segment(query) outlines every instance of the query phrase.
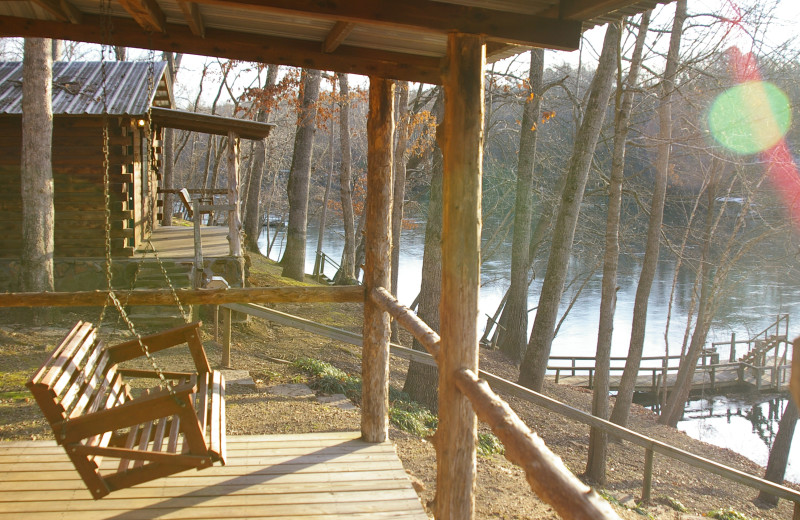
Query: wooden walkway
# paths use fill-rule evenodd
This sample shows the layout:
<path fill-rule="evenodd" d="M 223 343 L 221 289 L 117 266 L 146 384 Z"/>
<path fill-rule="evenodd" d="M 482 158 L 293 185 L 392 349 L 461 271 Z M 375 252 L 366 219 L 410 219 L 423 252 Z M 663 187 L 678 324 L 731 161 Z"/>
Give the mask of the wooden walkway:
<path fill-rule="evenodd" d="M 199 471 L 189 471 L 113 493 L 98 501 L 93 501 L 63 450 L 52 441 L 17 441 L 0 443 L 0 520 L 21 518 L 79 520 L 113 519 L 126 520 L 163 518 L 174 519 L 240 519 L 275 518 L 296 520 L 373 519 L 403 519 L 424 520 L 428 519 L 391 443 L 370 444 L 360 441 L 358 432 L 228 437 L 228 464 Z"/>
<path fill-rule="evenodd" d="M 731 364 L 714 367 L 713 374 L 710 366 L 698 366 L 693 376 L 692 387 L 692 392 L 707 391 L 716 391 L 721 392 L 740 387 L 744 384 L 762 390 L 779 391 L 788 390 L 790 365 L 778 366 L 777 376 L 774 380 L 772 376 L 774 368 L 770 366 L 761 367 L 757 369 L 745 368 L 740 372 L 739 367 Z M 562 369 L 558 378 L 553 374 L 547 374 L 547 378 L 561 384 L 588 388 L 592 388 L 593 374 L 589 374 L 587 370 L 578 368 L 575 375 L 565 375 L 572 372 L 568 369 Z M 642 369 L 642 373 L 636 379 L 635 392 L 651 392 L 661 387 L 661 370 L 654 372 L 649 369 Z M 611 374 L 609 381 L 609 390 L 614 391 L 618 390 L 621 377 L 621 371 Z M 671 369 L 666 378 L 667 387 L 672 389 L 677 378 L 677 371 Z M 761 373 L 760 381 L 757 375 L 757 371 Z"/>
<path fill-rule="evenodd" d="M 192 227 L 178 226 L 157 226 L 153 231 L 150 238 L 160 257 L 172 259 L 184 259 L 192 262 L 194 258 L 194 231 Z M 231 255 L 227 238 L 228 234 L 228 228 L 219 226 L 200 226 L 203 257 L 223 257 Z M 135 253 L 137 257 L 146 256 L 152 257 L 152 252 L 145 252 L 143 245 Z"/>

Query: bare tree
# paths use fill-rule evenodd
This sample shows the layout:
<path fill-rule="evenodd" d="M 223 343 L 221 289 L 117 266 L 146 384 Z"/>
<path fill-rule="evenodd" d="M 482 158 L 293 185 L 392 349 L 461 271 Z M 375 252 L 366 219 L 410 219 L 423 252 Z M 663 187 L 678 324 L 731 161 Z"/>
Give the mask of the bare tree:
<path fill-rule="evenodd" d="M 642 17 L 631 61 L 630 69 L 624 85 L 621 80 L 622 62 L 617 63 L 620 69 L 616 99 L 617 110 L 615 114 L 613 151 L 608 190 L 608 209 L 606 226 L 598 337 L 596 356 L 592 409 L 592 414 L 605 420 L 608 416 L 609 402 L 609 380 L 610 358 L 617 289 L 617 272 L 619 256 L 619 238 L 626 143 L 629 129 L 634 97 L 634 89 L 637 84 L 651 12 L 647 11 Z M 586 473 L 587 477 L 597 484 L 603 485 L 606 481 L 606 468 L 607 434 L 596 428 L 591 428 Z"/>
<path fill-rule="evenodd" d="M 541 291 L 538 308 L 526 353 L 520 371 L 519 383 L 536 391 L 541 391 L 552 342 L 554 329 L 565 280 L 579 212 L 593 156 L 605 116 L 611 93 L 620 34 L 619 23 L 610 23 L 607 29 L 599 62 L 591 85 L 589 99 L 584 117 L 579 129 L 568 167 L 545 277 Z"/>
<path fill-rule="evenodd" d="M 518 362 L 522 359 L 526 345 L 528 316 L 527 306 L 531 224 L 532 212 L 532 193 L 537 137 L 537 125 L 540 116 L 542 88 L 544 68 L 544 49 L 534 49 L 530 51 L 529 92 L 525 102 L 520 131 L 514 219 L 514 231 L 512 244 L 510 284 L 502 321 L 503 325 L 498 334 L 498 346 L 512 359 Z"/>
<path fill-rule="evenodd" d="M 286 235 L 286 249 L 280 264 L 284 267 L 281 275 L 301 281 L 304 279 L 308 206 L 313 140 L 316 128 L 316 116 L 321 76 L 320 71 L 312 69 L 304 69 L 303 74 L 302 91 L 299 101 L 295 143 L 287 190 L 289 201 L 289 217 Z"/>
<path fill-rule="evenodd" d="M 783 483 L 794 433 L 798 419 L 798 407 L 791 397 L 787 400 L 786 407 L 779 423 L 778 430 L 771 449 L 764 477 L 765 479 L 779 484 Z M 772 505 L 777 505 L 778 498 L 766 492 L 762 491 L 758 495 L 757 499 Z"/>
<path fill-rule="evenodd" d="M 678 65 L 682 31 L 686 16 L 687 0 L 677 0 L 673 24 L 658 109 L 659 123 L 659 141 L 656 164 L 655 183 L 652 197 L 645 254 L 636 293 L 629 349 L 624 370 L 611 419 L 615 423 L 624 426 L 627 422 L 637 376 L 642 358 L 649 297 L 658 262 L 664 210 L 664 203 L 669 169 L 672 134 L 672 101 Z"/>
<path fill-rule="evenodd" d="M 258 252 L 258 240 L 261 229 L 261 223 L 260 200 L 262 188 L 266 149 L 264 139 L 254 143 L 253 152 L 253 158 L 245 205 L 246 209 L 243 227 L 245 234 L 245 245 L 251 252 Z M 269 119 L 272 90 L 277 83 L 278 71 L 278 65 L 269 65 L 267 69 L 267 75 L 264 87 L 265 94 L 270 98 L 259 100 L 259 108 L 256 119 L 261 122 L 267 122 Z"/>
<path fill-rule="evenodd" d="M 53 120 L 51 104 L 52 75 L 51 44 L 50 39 L 26 38 L 24 44 L 23 77 L 21 174 L 22 217 L 22 289 L 29 292 L 52 291 L 54 287 L 53 268 L 54 238 L 54 202 L 52 160 L 52 136 Z M 42 320 L 46 316 L 36 313 L 33 319 Z"/>
<path fill-rule="evenodd" d="M 439 147 L 435 146 L 432 152 L 432 170 L 428 211 L 425 234 L 421 287 L 419 297 L 418 316 L 434 330 L 439 331 L 439 306 L 442 275 L 441 262 L 442 204 L 442 180 L 443 170 L 442 153 Z M 427 365 L 414 361 L 410 361 L 403 390 L 414 400 L 420 402 L 433 411 L 438 410 L 438 369 L 434 366 Z M 439 90 L 432 112 L 439 124 L 437 135 L 441 130 L 443 123 L 443 93 Z M 415 340 L 412 347 L 416 350 L 425 351 L 424 347 Z"/>
<path fill-rule="evenodd" d="M 352 160 L 350 138 L 350 94 L 347 73 L 337 73 L 340 89 L 340 110 L 339 117 L 341 157 L 340 176 L 339 180 L 344 232 L 344 246 L 339 269 L 334 279 L 335 284 L 350 284 L 355 283 L 355 253 L 356 243 L 353 200 Z"/>
<path fill-rule="evenodd" d="M 393 171 L 394 175 L 393 184 L 393 197 L 394 203 L 392 208 L 391 223 L 392 256 L 391 261 L 391 293 L 397 297 L 399 270 L 400 242 L 402 230 L 403 213 L 406 185 L 406 166 L 409 131 L 409 109 L 408 104 L 409 90 L 408 81 L 397 82 L 395 93 L 396 111 L 396 139 Z M 398 330 L 397 321 L 392 321 L 391 340 L 398 341 Z"/>
<path fill-rule="evenodd" d="M 171 128 L 165 128 L 163 148 L 164 158 L 162 165 L 162 184 L 165 189 L 173 189 L 174 185 L 173 179 L 175 142 L 175 129 Z M 177 73 L 179 69 L 183 57 L 183 53 L 164 52 L 163 56 L 167 64 L 170 87 L 174 87 Z M 162 217 L 162 225 L 171 227 L 173 214 L 173 197 L 171 193 L 165 193 L 163 198 Z"/>

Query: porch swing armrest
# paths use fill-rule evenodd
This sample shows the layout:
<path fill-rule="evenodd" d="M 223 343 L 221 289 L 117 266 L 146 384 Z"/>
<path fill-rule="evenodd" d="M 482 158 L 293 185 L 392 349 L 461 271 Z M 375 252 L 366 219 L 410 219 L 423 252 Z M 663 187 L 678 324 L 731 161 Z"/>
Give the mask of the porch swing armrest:
<path fill-rule="evenodd" d="M 117 406 L 70 419 L 61 424 L 61 432 L 63 436 L 63 443 L 75 443 L 92 436 L 148 422 L 153 420 L 178 414 L 184 415 L 183 411 L 188 408 L 193 409 L 193 395 L 197 390 L 196 380 L 178 385 L 171 392 L 166 389 L 160 389 Z"/>
<path fill-rule="evenodd" d="M 161 332 L 141 337 L 142 343 L 147 347 L 150 353 L 158 352 L 171 347 L 188 343 L 191 355 L 198 372 L 211 372 L 211 368 L 204 350 L 199 330 L 203 323 L 199 321 Z M 144 356 L 138 339 L 133 339 L 107 348 L 112 361 L 117 364 Z"/>

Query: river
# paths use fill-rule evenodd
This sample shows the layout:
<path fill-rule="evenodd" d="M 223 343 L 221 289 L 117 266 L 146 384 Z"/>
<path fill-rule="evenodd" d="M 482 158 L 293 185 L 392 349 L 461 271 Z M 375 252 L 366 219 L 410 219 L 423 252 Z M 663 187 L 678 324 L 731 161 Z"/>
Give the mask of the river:
<path fill-rule="evenodd" d="M 716 397 L 690 402 L 686 415 L 678 427 L 694 438 L 732 449 L 764 465 L 780 416 L 769 412 L 785 407 L 786 400 L 778 397 L 749 400 L 736 398 Z M 732 332 L 741 340 L 758 333 L 771 324 L 779 313 L 790 313 L 789 338 L 798 334 L 796 316 L 800 316 L 800 282 L 786 279 L 785 272 L 741 269 L 731 275 L 731 287 L 713 322 L 708 341 L 729 341 Z M 669 331 L 665 334 L 669 299 L 675 267 L 674 261 L 666 260 L 659 263 L 649 301 L 644 355 L 664 356 L 666 335 L 669 354 L 680 354 L 693 280 L 690 272 L 682 270 L 678 280 Z M 553 341 L 552 355 L 594 356 L 596 347 L 602 272 L 576 264 L 570 268 L 569 280 L 577 277 L 578 281 L 566 289 L 561 308 L 562 314 L 585 278 L 589 278 Z M 620 261 L 612 356 L 626 357 L 641 256 L 622 256 Z M 410 229 L 404 229 L 401 238 L 399 300 L 409 306 L 419 292 L 424 244 L 424 222 L 418 222 Z M 510 244 L 503 244 L 492 258 L 482 263 L 480 296 L 481 332 L 486 322 L 486 316 L 494 313 L 507 288 L 510 265 Z M 322 251 L 338 262 L 343 246 L 342 229 L 326 228 Z M 305 272 L 312 272 L 319 228 L 309 226 Z M 792 450 L 787 478 L 800 483 L 800 451 Z M 543 280 L 538 275 L 530 289 L 529 306 L 535 307 Z M 269 258 L 278 260 L 283 252 L 283 231 L 279 231 Z M 262 252 L 266 252 L 266 226 L 259 242 Z M 720 358 L 726 361 L 730 352 L 720 349 Z M 332 277 L 336 270 L 328 265 L 324 272 Z M 530 312 L 529 331 L 536 310 Z M 794 440 L 800 444 L 800 430 Z"/>

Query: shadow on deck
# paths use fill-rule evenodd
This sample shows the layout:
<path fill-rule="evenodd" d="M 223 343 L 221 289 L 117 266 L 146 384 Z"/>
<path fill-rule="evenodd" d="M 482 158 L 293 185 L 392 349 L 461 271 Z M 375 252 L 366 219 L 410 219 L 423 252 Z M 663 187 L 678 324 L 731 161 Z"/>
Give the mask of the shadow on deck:
<path fill-rule="evenodd" d="M 22 518 L 82 520 L 109 519 L 127 520 L 160 518 L 183 519 L 213 518 L 354 519 L 379 519 L 386 518 L 423 520 L 427 517 L 391 443 L 372 444 L 361 441 L 359 432 L 228 437 L 228 462 L 226 466 L 186 472 L 116 492 L 98 501 L 93 500 L 64 451 L 52 441 L 19 441 L 0 444 L 0 470 L 5 475 L 0 484 L 0 519 Z"/>

